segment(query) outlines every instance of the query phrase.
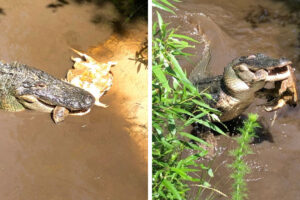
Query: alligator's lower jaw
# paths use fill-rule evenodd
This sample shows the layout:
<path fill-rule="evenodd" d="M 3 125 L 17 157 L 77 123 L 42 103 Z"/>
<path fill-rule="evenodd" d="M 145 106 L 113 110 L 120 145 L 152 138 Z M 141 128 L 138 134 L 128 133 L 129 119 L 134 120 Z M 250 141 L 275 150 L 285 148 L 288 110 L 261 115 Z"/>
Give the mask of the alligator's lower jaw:
<path fill-rule="evenodd" d="M 50 104 L 31 95 L 25 95 L 18 98 L 22 101 L 21 102 L 26 108 L 37 111 L 49 113 L 52 113 L 52 118 L 55 123 L 58 123 L 64 121 L 65 118 L 69 115 L 74 115 L 81 116 L 86 114 L 90 112 L 91 109 L 90 108 L 86 110 L 71 110 L 61 106 L 58 106 Z"/>
<path fill-rule="evenodd" d="M 27 95 L 25 96 L 26 95 L 19 97 L 20 101 L 20 103 L 24 105 L 24 107 L 31 110 L 35 110 L 41 112 L 51 113 L 53 111 L 54 107 L 54 106 L 46 104 L 45 103 L 40 101 L 36 98 L 32 96 Z"/>

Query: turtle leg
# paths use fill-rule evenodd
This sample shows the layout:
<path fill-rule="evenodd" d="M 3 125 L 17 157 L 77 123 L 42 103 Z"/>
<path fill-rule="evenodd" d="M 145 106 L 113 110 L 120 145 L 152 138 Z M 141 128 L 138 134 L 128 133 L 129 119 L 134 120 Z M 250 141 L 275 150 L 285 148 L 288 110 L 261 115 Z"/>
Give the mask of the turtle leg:
<path fill-rule="evenodd" d="M 265 106 L 265 108 L 264 109 L 269 112 L 277 110 L 281 108 L 286 105 L 287 100 L 283 99 L 279 99 L 276 105 L 272 106 Z"/>
<path fill-rule="evenodd" d="M 52 116 L 53 121 L 56 123 L 62 122 L 69 114 L 69 110 L 63 107 L 57 106 L 56 106 L 53 111 Z"/>

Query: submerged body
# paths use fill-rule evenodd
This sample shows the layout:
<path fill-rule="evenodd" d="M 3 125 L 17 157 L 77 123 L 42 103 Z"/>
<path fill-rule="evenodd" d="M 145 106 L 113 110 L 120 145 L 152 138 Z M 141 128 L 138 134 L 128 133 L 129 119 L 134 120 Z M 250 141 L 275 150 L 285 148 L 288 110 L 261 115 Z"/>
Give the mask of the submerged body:
<path fill-rule="evenodd" d="M 60 80 L 40 70 L 29 67 L 26 65 L 15 62 L 13 63 L 4 63 L 0 62 L 0 109 L 14 112 L 21 111 L 27 108 L 28 109 L 51 113 L 56 107 L 67 109 L 71 113 L 80 113 L 87 112 L 93 105 L 95 101 L 94 97 L 88 92 L 82 89 Z"/>
<path fill-rule="evenodd" d="M 278 96 L 278 91 L 272 89 L 272 93 L 264 88 L 268 82 L 275 82 L 280 83 L 280 82 L 288 79 L 293 73 L 291 66 L 290 68 L 291 61 L 283 58 L 279 59 L 271 58 L 262 54 L 254 54 L 256 55 L 243 56 L 233 60 L 232 62 L 225 67 L 223 75 L 212 77 L 203 78 L 203 76 L 196 74 L 191 74 L 191 80 L 198 89 L 200 91 L 205 91 L 213 96 L 213 101 L 208 102 L 212 107 L 216 108 L 222 112 L 220 119 L 222 122 L 231 120 L 237 117 L 248 108 L 257 96 L 271 95 L 275 98 L 282 98 Z M 291 106 L 297 104 L 297 97 L 288 102 Z"/>

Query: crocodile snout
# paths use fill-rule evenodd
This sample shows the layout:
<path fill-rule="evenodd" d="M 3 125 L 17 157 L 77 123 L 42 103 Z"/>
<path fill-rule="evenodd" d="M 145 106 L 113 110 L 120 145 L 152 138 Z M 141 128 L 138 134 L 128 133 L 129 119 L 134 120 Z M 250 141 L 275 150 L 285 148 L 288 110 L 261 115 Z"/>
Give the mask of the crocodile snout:
<path fill-rule="evenodd" d="M 95 98 L 90 94 L 84 94 L 86 95 L 82 95 L 82 97 L 77 99 L 72 99 L 71 101 L 64 103 L 66 104 L 62 107 L 65 107 L 71 111 L 74 111 L 87 110 L 92 107 L 95 102 Z"/>

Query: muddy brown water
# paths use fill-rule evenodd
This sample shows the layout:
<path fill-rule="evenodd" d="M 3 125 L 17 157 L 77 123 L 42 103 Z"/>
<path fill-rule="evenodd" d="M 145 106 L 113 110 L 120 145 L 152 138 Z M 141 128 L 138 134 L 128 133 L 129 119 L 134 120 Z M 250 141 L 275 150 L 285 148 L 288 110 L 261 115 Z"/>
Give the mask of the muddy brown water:
<path fill-rule="evenodd" d="M 212 57 L 209 66 L 211 73 L 215 75 L 222 73 L 225 66 L 233 59 L 242 55 L 248 55 L 259 52 L 264 53 L 273 57 L 286 57 L 293 61 L 293 65 L 296 69 L 296 76 L 300 81 L 299 50 L 299 41 L 297 41 L 297 36 L 299 31 L 296 25 L 287 23 L 283 26 L 281 21 L 271 20 L 268 22 L 259 24 L 255 29 L 245 19 L 248 13 L 253 11 L 260 5 L 265 8 L 273 15 L 288 15 L 290 11 L 282 2 L 269 0 L 263 1 L 254 0 L 250 1 L 246 0 L 238 1 L 230 0 L 226 1 L 218 0 L 187 0 L 182 3 L 177 4 L 176 16 L 167 14 L 163 14 L 165 21 L 172 22 L 170 26 L 177 27 L 179 32 L 200 40 L 199 32 L 196 27 L 200 26 L 202 31 L 210 40 Z M 269 132 L 265 139 L 259 143 L 251 145 L 255 154 L 247 157 L 247 162 L 251 168 L 252 172 L 247 177 L 249 199 L 254 200 L 260 200 L 264 199 L 271 200 L 284 200 L 300 199 L 300 112 L 299 105 L 295 108 L 285 107 L 277 112 L 277 118 L 273 126 L 271 122 L 274 118 L 274 113 L 267 113 L 262 111 L 262 107 L 257 106 L 262 101 L 256 101 L 246 112 L 253 112 L 259 114 L 261 123 L 265 126 L 265 132 Z M 228 150 L 233 149 L 236 145 L 231 139 L 227 139 L 222 137 L 218 137 L 218 142 L 217 155 L 209 164 L 215 171 L 215 177 L 211 179 L 212 186 L 230 196 L 232 180 L 229 177 L 230 171 L 227 166 L 232 160 L 228 155 Z M 181 63 L 188 73 L 201 57 L 201 51 L 204 46 L 196 45 L 196 48 L 188 51 L 196 55 L 188 61 L 181 59 Z M 202 192 L 200 196 L 197 196 L 197 191 L 194 187 L 189 195 L 189 199 L 203 199 L 207 198 L 218 199 L 229 199 L 217 195 L 209 190 Z"/>
<path fill-rule="evenodd" d="M 140 200 L 147 198 L 147 165 L 143 157 L 139 154 L 137 145 L 130 137 L 127 130 L 131 125 L 124 117 L 125 113 L 120 113 L 122 97 L 118 96 L 116 91 L 108 94 L 103 98 L 103 102 L 111 105 L 106 109 L 97 107 L 93 108 L 90 114 L 80 117 L 68 117 L 63 123 L 56 125 L 52 122 L 49 114 L 28 111 L 17 113 L 0 112 L 0 195 L 0 199 L 7 200 L 49 199 L 53 200 L 74 199 L 94 200 L 105 199 L 109 200 L 132 199 Z M 5 14 L 0 15 L 1 32 L 0 37 L 0 54 L 1 60 L 10 61 L 18 61 L 35 67 L 45 71 L 59 78 L 63 78 L 72 65 L 69 58 L 72 54 L 69 47 L 85 50 L 107 40 L 113 31 L 110 23 L 96 24 L 90 23 L 94 13 L 100 13 L 112 18 L 119 17 L 115 9 L 109 4 L 100 7 L 90 4 L 71 4 L 53 11 L 45 7 L 52 1 L 28 1 L 18 0 L 8 1 L 0 0 L 0 6 Z"/>

